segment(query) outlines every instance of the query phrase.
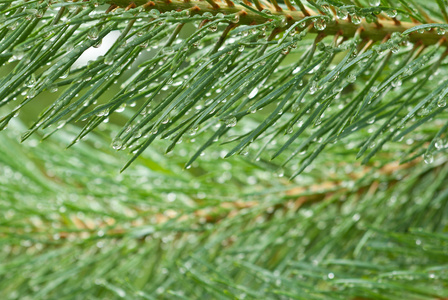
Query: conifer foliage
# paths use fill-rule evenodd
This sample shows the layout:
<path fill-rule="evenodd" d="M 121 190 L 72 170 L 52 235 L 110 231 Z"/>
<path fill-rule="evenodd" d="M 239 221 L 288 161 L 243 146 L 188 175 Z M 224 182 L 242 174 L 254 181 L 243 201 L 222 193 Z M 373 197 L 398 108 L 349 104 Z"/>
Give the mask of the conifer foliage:
<path fill-rule="evenodd" d="M 104 0 L 98 1 L 0 0 L 0 129 L 11 127 L 0 134 L 0 259 L 0 297 L 7 299 L 344 299 L 448 299 L 448 234 L 448 207 L 446 149 L 448 82 L 447 56 L 448 4 L 447 0 L 306 0 L 204 0 Z M 83 59 L 94 48 L 105 49 L 102 55 Z M 32 123 L 25 128 L 18 115 L 31 115 Z M 14 139 L 21 135 L 21 146 Z"/>
<path fill-rule="evenodd" d="M 405 160 L 424 154 L 429 161 L 439 150 L 435 146 L 445 130 L 445 124 L 439 131 L 419 133 L 427 123 L 442 120 L 448 91 L 444 68 L 445 48 L 446 9 L 444 1 L 352 1 L 262 2 L 169 1 L 129 2 L 111 1 L 109 9 L 102 8 L 103 2 L 66 2 L 2 1 L 1 55 L 2 73 L 0 92 L 1 105 L 10 107 L 0 121 L 1 129 L 39 94 L 59 91 L 55 100 L 37 117 L 35 123 L 22 135 L 22 141 L 38 130 L 46 130 L 48 135 L 70 122 L 83 121 L 82 129 L 72 145 L 114 114 L 127 110 L 126 122 L 116 134 L 113 144 L 114 149 L 131 149 L 133 156 L 125 168 L 152 143 L 160 138 L 170 140 L 166 151 L 171 151 L 182 140 L 201 135 L 204 139 L 186 162 L 188 167 L 204 151 L 216 142 L 229 144 L 226 156 L 249 153 L 254 160 L 273 161 L 286 168 L 292 168 L 291 175 L 296 176 L 312 163 L 318 155 L 339 142 L 349 144 L 352 138 L 356 141 L 357 156 L 366 163 L 384 147 L 404 138 L 415 138 L 430 145 L 408 154 Z M 118 30 L 120 34 L 106 53 L 83 65 L 75 64 L 80 56 L 91 47 L 98 47 L 107 35 Z M 112 87 L 116 88 L 112 94 L 104 95 Z"/>

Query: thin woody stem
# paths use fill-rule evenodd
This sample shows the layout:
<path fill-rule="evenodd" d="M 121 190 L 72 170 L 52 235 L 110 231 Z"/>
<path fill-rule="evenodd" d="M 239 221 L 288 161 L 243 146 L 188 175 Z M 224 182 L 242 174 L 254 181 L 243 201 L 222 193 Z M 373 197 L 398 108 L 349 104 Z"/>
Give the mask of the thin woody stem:
<path fill-rule="evenodd" d="M 191 15 L 200 15 L 207 12 L 214 14 L 220 13 L 227 14 L 232 14 L 239 13 L 238 25 L 246 24 L 260 24 L 268 22 L 271 20 L 263 15 L 236 4 L 232 7 L 215 5 L 213 8 L 207 1 L 188 1 L 188 2 L 176 0 L 169 1 L 159 0 L 152 1 L 140 0 L 134 1 L 137 6 L 144 5 L 146 9 L 156 9 L 162 12 L 176 10 L 184 10 L 189 9 Z M 365 21 L 355 25 L 348 20 L 340 20 L 327 22 L 325 30 L 319 31 L 327 35 L 335 35 L 338 33 L 347 38 L 353 37 L 356 32 L 360 28 L 364 28 L 360 37 L 376 41 L 382 41 L 385 37 L 390 35 L 395 32 L 403 32 L 417 25 L 415 23 L 407 22 L 402 22 L 398 23 L 391 20 L 384 20 L 380 20 L 376 23 L 369 23 Z M 409 41 L 413 43 L 420 42 L 425 45 L 432 45 L 438 43 L 441 38 L 448 36 L 447 34 L 440 35 L 436 30 L 431 30 L 420 33 L 418 32 L 412 32 L 409 36 Z M 274 10 L 269 11 L 274 18 L 278 17 L 287 19 L 287 25 L 282 29 L 285 29 L 296 22 L 301 20 L 306 17 L 303 12 L 288 10 L 278 11 Z M 129 0 L 111 0 L 109 4 L 125 7 L 129 6 Z M 317 33 L 317 29 L 312 29 L 311 33 Z"/>

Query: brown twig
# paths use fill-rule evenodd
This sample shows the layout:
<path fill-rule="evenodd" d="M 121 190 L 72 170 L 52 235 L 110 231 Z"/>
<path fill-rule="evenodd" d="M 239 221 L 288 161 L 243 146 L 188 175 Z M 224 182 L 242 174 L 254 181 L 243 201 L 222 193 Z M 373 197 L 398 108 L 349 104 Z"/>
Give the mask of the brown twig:
<path fill-rule="evenodd" d="M 374 41 L 382 41 L 386 37 L 395 32 L 403 32 L 415 26 L 415 23 L 405 22 L 398 23 L 392 20 L 379 20 L 380 28 L 377 24 L 364 21 L 359 24 L 354 24 L 347 20 L 338 20 L 338 22 L 329 22 L 326 27 L 322 32 L 328 35 L 334 35 L 342 30 L 343 36 L 348 38 L 353 37 L 357 29 L 363 26 L 364 30 L 360 38 L 368 38 Z M 210 7 L 209 2 L 201 1 L 194 1 L 186 2 L 182 0 L 172 0 L 170 4 L 163 0 L 151 1 L 151 9 L 155 8 L 163 12 L 175 9 L 190 9 L 191 14 L 202 14 L 208 12 L 215 14 L 219 13 L 232 14 L 245 11 L 245 15 L 239 19 L 238 24 L 260 24 L 270 22 L 271 19 L 252 11 L 248 10 L 244 7 L 239 5 L 220 7 L 215 3 L 215 7 Z M 409 41 L 414 43 L 420 41 L 426 45 L 433 45 L 439 42 L 441 36 L 434 30 L 421 33 L 417 32 L 412 32 L 409 36 Z M 287 26 L 302 19 L 307 16 L 304 12 L 300 11 L 285 10 L 281 11 L 272 10 L 271 15 L 279 17 L 290 17 L 291 19 Z M 129 0 L 111 0 L 110 3 L 121 7 L 129 7 Z M 136 6 L 146 4 L 145 7 L 149 9 L 147 4 L 147 0 L 134 0 Z M 264 9 L 258 1 L 257 9 L 261 10 Z M 316 32 L 314 29 L 310 32 Z"/>

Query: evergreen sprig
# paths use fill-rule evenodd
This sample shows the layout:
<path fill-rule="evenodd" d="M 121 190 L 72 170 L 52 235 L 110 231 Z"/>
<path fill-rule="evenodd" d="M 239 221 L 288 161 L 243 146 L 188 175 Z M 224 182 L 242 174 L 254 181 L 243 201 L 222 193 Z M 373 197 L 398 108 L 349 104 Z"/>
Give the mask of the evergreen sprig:
<path fill-rule="evenodd" d="M 305 170 L 321 153 L 335 144 L 344 143 L 357 150 L 365 165 L 382 149 L 406 136 L 409 144 L 419 143 L 423 146 L 401 159 L 407 161 L 423 154 L 429 163 L 436 154 L 444 149 L 445 130 L 436 132 L 425 130 L 429 125 L 444 121 L 448 88 L 445 79 L 446 13 L 444 1 L 316 1 L 286 3 L 250 1 L 218 3 L 214 1 L 110 1 L 111 7 L 106 10 L 101 6 L 106 2 L 24 1 L 3 0 L 0 9 L 0 62 L 3 75 L 0 82 L 0 104 L 6 112 L 0 120 L 1 129 L 26 106 L 50 92 L 58 92 L 57 97 L 22 136 L 23 141 L 39 130 L 45 130 L 47 137 L 68 123 L 79 121 L 83 127 L 70 146 L 118 113 L 126 110 L 125 122 L 114 138 L 113 149 L 130 149 L 133 156 L 123 169 L 127 167 L 157 139 L 168 139 L 167 151 L 172 151 L 180 141 L 204 135 L 206 139 L 186 164 L 187 169 L 208 148 L 218 142 L 228 145 L 226 157 L 249 153 L 254 162 L 272 160 L 287 170 L 293 178 Z M 83 65 L 76 64 L 82 54 L 92 47 L 99 47 L 103 39 L 117 30 L 120 34 L 106 53 Z"/>
<path fill-rule="evenodd" d="M 439 160 L 429 165 L 412 162 L 398 166 L 395 162 L 378 168 L 367 168 L 336 161 L 324 161 L 325 168 L 310 173 L 297 184 L 280 177 L 272 177 L 270 169 L 262 169 L 247 159 L 235 157 L 217 162 L 213 153 L 202 158 L 202 163 L 182 172 L 182 157 L 173 154 L 166 156 L 160 155 L 160 148 L 153 146 L 141 156 L 140 163 L 131 166 L 129 172 L 118 174 L 119 156 L 110 149 L 108 127 L 94 133 L 67 151 L 59 151 L 79 131 L 70 125 L 65 129 L 67 136 L 55 135 L 39 146 L 37 135 L 20 145 L 15 137 L 25 127 L 13 120 L 12 129 L 0 136 L 0 285 L 0 297 L 6 299 L 314 299 L 441 299 L 448 297 L 447 234 L 448 192 L 447 188 L 448 168 L 445 160 Z M 178 144 L 180 153 L 194 147 L 194 143 Z"/>

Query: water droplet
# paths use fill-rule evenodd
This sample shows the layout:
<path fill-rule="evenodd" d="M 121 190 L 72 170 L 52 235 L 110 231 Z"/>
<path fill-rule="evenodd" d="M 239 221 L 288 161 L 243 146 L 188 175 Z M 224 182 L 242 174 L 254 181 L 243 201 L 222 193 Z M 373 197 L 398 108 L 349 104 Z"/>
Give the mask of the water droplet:
<path fill-rule="evenodd" d="M 288 24 L 288 19 L 286 16 L 280 20 L 280 22 L 279 26 L 282 27 L 286 27 Z"/>
<path fill-rule="evenodd" d="M 248 148 L 247 146 L 245 147 L 241 150 L 240 149 L 239 155 L 245 156 L 249 154 Z"/>
<path fill-rule="evenodd" d="M 341 73 L 337 72 L 333 77 L 329 79 L 329 82 L 333 82 L 339 78 L 339 74 Z"/>
<path fill-rule="evenodd" d="M 325 29 L 326 27 L 326 23 L 324 19 L 320 19 L 314 22 L 314 27 L 319 31 L 321 31 Z"/>
<path fill-rule="evenodd" d="M 226 127 L 235 127 L 237 123 L 237 121 L 236 117 L 232 117 L 234 116 L 231 117 L 226 119 L 225 121 Z"/>
<path fill-rule="evenodd" d="M 342 20 L 344 20 L 348 18 L 348 11 L 345 9 L 338 9 L 337 12 L 337 17 Z"/>
<path fill-rule="evenodd" d="M 99 116 L 107 116 L 109 113 L 109 109 L 105 109 L 101 111 L 100 111 L 95 115 Z"/>
<path fill-rule="evenodd" d="M 376 7 L 380 5 L 381 3 L 381 1 L 379 0 L 369 0 L 370 7 L 371 6 Z"/>
<path fill-rule="evenodd" d="M 13 31 L 18 27 L 19 23 L 20 22 L 14 22 L 10 24 L 9 24 L 7 28 L 12 31 Z"/>
<path fill-rule="evenodd" d="M 160 11 L 156 9 L 151 9 L 149 13 L 151 15 L 156 18 L 159 16 L 160 16 Z"/>
<path fill-rule="evenodd" d="M 258 88 L 254 88 L 250 93 L 248 96 L 249 99 L 251 99 L 255 97 L 258 93 L 259 89 L 258 91 Z"/>
<path fill-rule="evenodd" d="M 20 50 L 14 50 L 13 53 L 13 59 L 16 60 L 20 60 L 24 57 L 25 53 L 24 51 Z"/>
<path fill-rule="evenodd" d="M 32 88 L 28 91 L 27 96 L 27 98 L 34 98 L 36 95 L 37 94 L 37 90 L 33 88 Z"/>
<path fill-rule="evenodd" d="M 122 147 L 123 146 L 121 141 L 119 140 L 115 140 L 114 142 L 113 140 L 112 147 L 112 148 L 116 150 L 120 150 Z"/>
<path fill-rule="evenodd" d="M 433 163 L 434 159 L 433 155 L 429 153 L 425 153 L 423 157 L 424 158 L 424 162 L 427 164 L 429 164 Z"/>
<path fill-rule="evenodd" d="M 42 18 L 45 13 L 46 12 L 42 9 L 38 9 L 40 10 L 37 10 L 35 14 L 36 18 Z"/>
<path fill-rule="evenodd" d="M 27 81 L 27 86 L 31 88 L 32 86 L 33 88 L 36 83 L 36 79 L 34 74 L 32 74 L 28 82 Z"/>
<path fill-rule="evenodd" d="M 444 147 L 444 143 L 442 139 L 441 138 L 437 138 L 435 141 L 435 147 L 440 150 L 441 149 Z"/>
<path fill-rule="evenodd" d="M 397 11 L 394 9 L 389 9 L 391 10 L 387 10 L 386 13 L 388 17 L 393 18 L 397 16 Z"/>
<path fill-rule="evenodd" d="M 204 12 L 202 16 L 205 18 L 210 19 L 214 18 L 213 17 L 213 14 L 210 12 L 205 12 L 205 14 Z"/>
<path fill-rule="evenodd" d="M 110 55 L 106 55 L 104 58 L 104 63 L 107 65 L 112 65 L 114 60 L 114 59 L 113 55 L 109 54 Z"/>
<path fill-rule="evenodd" d="M 70 70 L 70 68 L 69 68 L 64 72 L 63 73 L 59 78 L 64 79 L 65 79 L 69 76 Z"/>
<path fill-rule="evenodd" d="M 54 93 L 58 91 L 58 86 L 56 85 L 50 85 L 52 86 L 48 87 L 48 89 L 50 93 Z"/>
<path fill-rule="evenodd" d="M 189 130 L 189 134 L 192 136 L 196 135 L 197 132 L 199 128 L 198 127 L 194 127 Z"/>
<path fill-rule="evenodd" d="M 391 49 L 392 53 L 395 53 L 393 54 L 398 53 L 399 49 L 396 45 L 392 46 Z"/>
<path fill-rule="evenodd" d="M 164 47 L 162 51 L 163 51 L 164 54 L 169 54 L 167 55 L 174 53 L 174 48 L 172 47 Z"/>
<path fill-rule="evenodd" d="M 314 81 L 311 86 L 309 90 L 309 93 L 312 95 L 316 93 L 318 89 L 317 84 L 317 83 L 318 82 Z"/>
<path fill-rule="evenodd" d="M 437 34 L 440 35 L 445 35 L 446 34 L 446 30 L 443 28 L 437 28 Z"/>
<path fill-rule="evenodd" d="M 353 24 L 358 25 L 362 22 L 362 19 L 357 15 L 352 15 L 351 18 Z"/>
<path fill-rule="evenodd" d="M 98 27 L 93 27 L 88 31 L 87 36 L 90 40 L 95 40 L 97 39 L 99 35 L 99 31 Z"/>
<path fill-rule="evenodd" d="M 375 121 L 375 117 L 373 117 L 369 119 L 365 122 L 368 124 L 373 124 Z"/>
<path fill-rule="evenodd" d="M 346 81 L 350 83 L 354 83 L 356 80 L 356 76 L 353 74 L 349 74 L 346 79 Z"/>
<path fill-rule="evenodd" d="M 401 86 L 402 84 L 402 82 L 400 78 L 397 78 L 396 80 L 391 83 L 391 85 L 395 88 L 397 88 Z"/>
<path fill-rule="evenodd" d="M 290 50 L 289 47 L 286 47 L 282 49 L 281 53 L 284 55 L 285 55 L 289 54 Z"/>
<path fill-rule="evenodd" d="M 405 70 L 403 74 L 406 76 L 409 76 L 413 74 L 413 70 L 411 66 L 408 66 Z"/>
<path fill-rule="evenodd" d="M 438 100 L 437 102 L 437 106 L 441 108 L 446 106 L 447 104 L 447 102 L 445 97 L 441 96 Z"/>

